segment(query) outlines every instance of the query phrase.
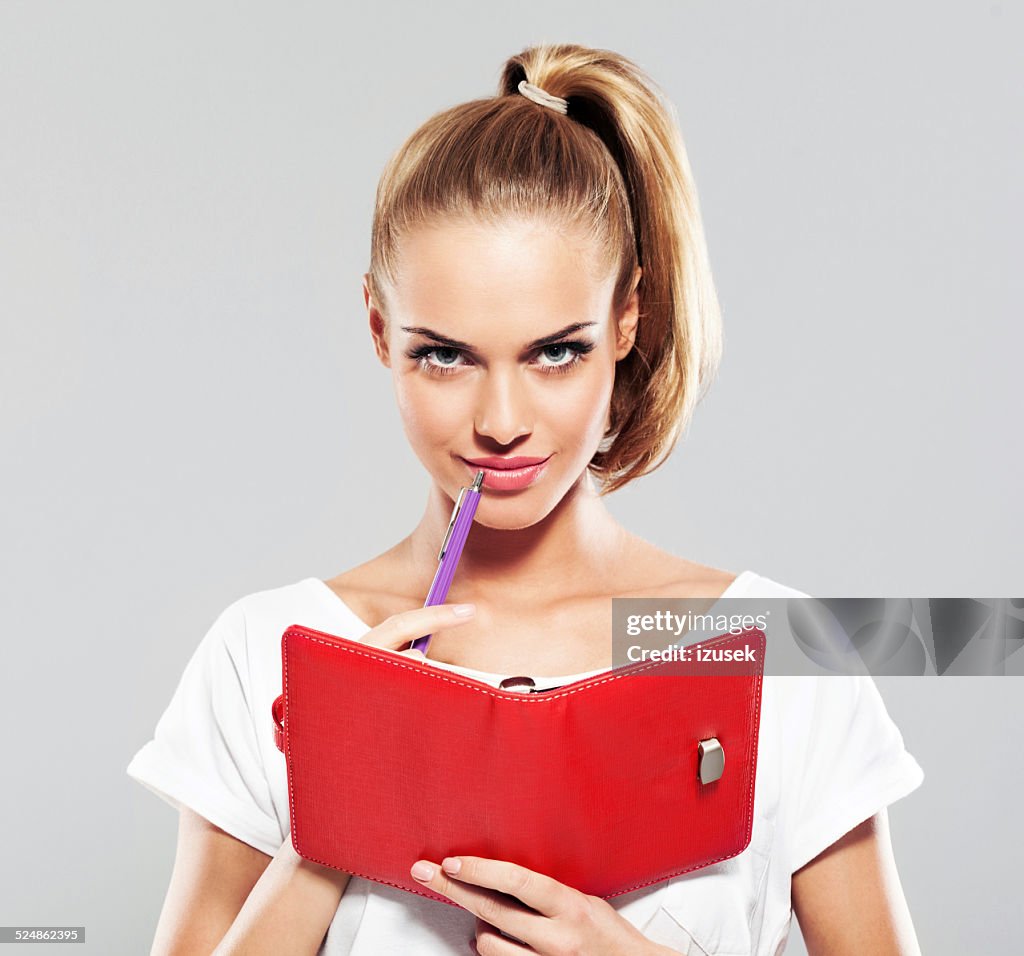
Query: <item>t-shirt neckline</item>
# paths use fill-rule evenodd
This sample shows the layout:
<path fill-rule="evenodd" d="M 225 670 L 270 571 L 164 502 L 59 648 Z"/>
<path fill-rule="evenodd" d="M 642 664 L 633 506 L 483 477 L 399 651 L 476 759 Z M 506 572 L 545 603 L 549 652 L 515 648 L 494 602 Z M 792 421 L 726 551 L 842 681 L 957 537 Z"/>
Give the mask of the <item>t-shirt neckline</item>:
<path fill-rule="evenodd" d="M 363 628 L 363 634 L 372 629 L 352 609 L 324 580 L 314 576 L 306 579 L 303 583 L 309 583 L 326 597 L 351 620 Z M 548 689 L 570 683 L 610 671 L 611 666 L 569 675 L 533 677 L 537 689 Z M 431 664 L 451 670 L 495 684 L 512 675 L 483 671 L 443 661 L 429 660 Z M 736 596 L 735 592 L 740 591 L 754 571 L 743 569 L 716 600 Z"/>

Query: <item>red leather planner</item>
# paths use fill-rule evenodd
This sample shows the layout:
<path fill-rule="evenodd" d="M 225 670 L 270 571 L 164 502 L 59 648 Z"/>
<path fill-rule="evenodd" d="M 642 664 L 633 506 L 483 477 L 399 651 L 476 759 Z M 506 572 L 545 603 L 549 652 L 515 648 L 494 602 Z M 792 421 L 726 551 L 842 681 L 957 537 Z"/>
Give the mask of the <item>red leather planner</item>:
<path fill-rule="evenodd" d="M 458 905 L 416 882 L 408 873 L 415 860 L 466 854 L 516 862 L 591 895 L 610 898 L 734 856 L 748 845 L 752 830 L 765 639 L 755 628 L 702 641 L 702 649 L 753 650 L 757 663 L 678 661 L 636 662 L 547 691 L 528 693 L 506 690 L 397 653 L 294 624 L 282 636 L 283 692 L 274 702 L 275 740 L 287 763 L 292 844 L 303 858 L 452 905 Z"/>

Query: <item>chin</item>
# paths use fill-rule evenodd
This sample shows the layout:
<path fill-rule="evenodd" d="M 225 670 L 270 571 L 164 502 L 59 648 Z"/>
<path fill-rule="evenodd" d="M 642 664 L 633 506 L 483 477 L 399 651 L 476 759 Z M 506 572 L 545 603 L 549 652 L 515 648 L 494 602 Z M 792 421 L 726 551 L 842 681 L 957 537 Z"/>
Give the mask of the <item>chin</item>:
<path fill-rule="evenodd" d="M 516 517 L 510 517 L 504 520 L 499 519 L 495 520 L 489 520 L 480 517 L 479 509 L 474 519 L 474 523 L 490 530 L 503 531 L 514 531 L 523 530 L 532 526 L 542 520 L 541 517 L 531 516 L 524 519 L 519 519 Z"/>
<path fill-rule="evenodd" d="M 521 530 L 537 524 L 545 519 L 554 509 L 559 499 L 551 499 L 530 489 L 518 492 L 495 492 L 488 496 L 485 485 L 485 490 L 474 517 L 474 523 L 495 530 Z"/>

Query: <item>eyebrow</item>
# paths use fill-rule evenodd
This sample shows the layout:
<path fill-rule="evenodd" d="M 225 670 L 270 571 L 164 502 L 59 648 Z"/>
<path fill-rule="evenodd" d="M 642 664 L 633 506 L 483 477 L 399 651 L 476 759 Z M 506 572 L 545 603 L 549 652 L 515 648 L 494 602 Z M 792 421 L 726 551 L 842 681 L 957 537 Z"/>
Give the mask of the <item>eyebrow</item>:
<path fill-rule="evenodd" d="M 442 335 L 428 328 L 422 327 L 407 327 L 403 326 L 401 331 L 422 335 L 446 347 L 475 353 L 475 348 L 468 343 Z M 535 340 L 527 345 L 527 350 L 538 349 L 553 344 L 567 335 L 588 327 L 596 326 L 598 322 L 580 322 L 571 324 L 554 333 Z"/>

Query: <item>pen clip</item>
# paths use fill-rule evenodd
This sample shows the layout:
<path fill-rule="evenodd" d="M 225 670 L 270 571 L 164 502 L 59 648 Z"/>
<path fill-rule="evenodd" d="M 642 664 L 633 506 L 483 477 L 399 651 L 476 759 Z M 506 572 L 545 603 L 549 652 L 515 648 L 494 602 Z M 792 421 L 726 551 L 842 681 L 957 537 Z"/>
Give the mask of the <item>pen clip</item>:
<path fill-rule="evenodd" d="M 461 508 L 467 488 L 462 487 L 453 509 L 450 520 L 438 557 L 439 562 L 443 559 L 453 531 L 457 517 Z"/>

